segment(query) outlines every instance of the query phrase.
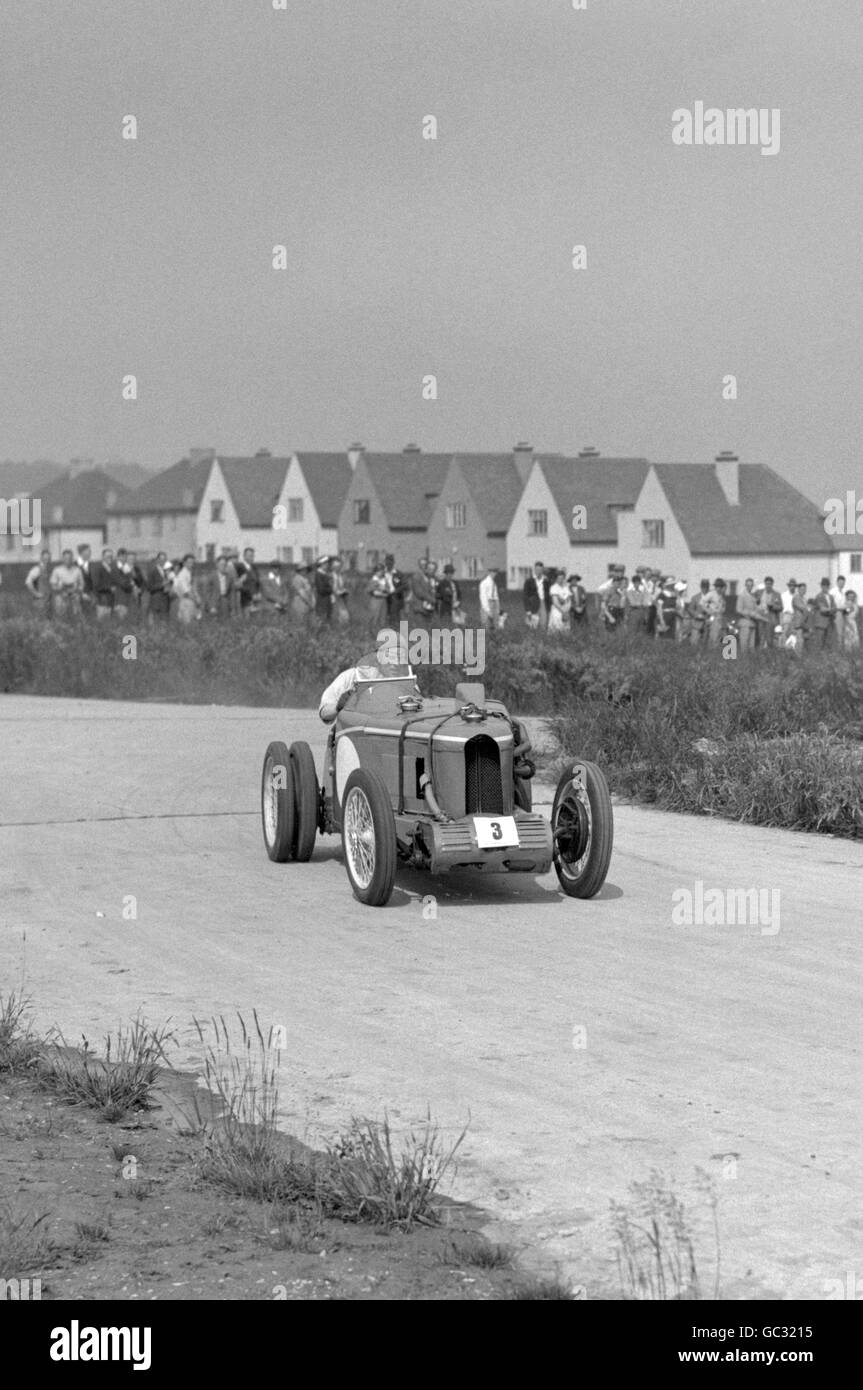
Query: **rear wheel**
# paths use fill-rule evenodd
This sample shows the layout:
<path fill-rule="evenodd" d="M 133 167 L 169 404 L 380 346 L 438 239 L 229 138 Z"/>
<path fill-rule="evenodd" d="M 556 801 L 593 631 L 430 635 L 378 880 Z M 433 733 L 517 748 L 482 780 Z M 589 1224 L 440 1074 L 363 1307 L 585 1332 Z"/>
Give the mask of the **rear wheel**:
<path fill-rule="evenodd" d="M 341 806 L 342 836 L 346 870 L 355 896 L 365 905 L 380 906 L 388 902 L 393 889 L 397 858 L 395 825 L 389 794 L 385 785 L 377 773 L 359 769 L 351 773 L 346 784 Z"/>
<path fill-rule="evenodd" d="M 265 756 L 262 774 L 261 797 L 262 823 L 264 841 L 268 856 L 273 862 L 285 862 L 293 857 L 296 827 L 294 781 L 289 750 L 283 742 L 276 741 L 269 744 Z"/>
<path fill-rule="evenodd" d="M 613 811 L 606 781 L 600 768 L 592 762 L 578 762 L 571 765 L 560 778 L 554 800 L 551 820 L 554 844 L 553 856 L 555 869 L 562 889 L 567 895 L 582 898 L 592 898 L 603 885 L 608 871 L 613 846 Z"/>
<path fill-rule="evenodd" d="M 298 741 L 291 744 L 290 755 L 295 797 L 296 833 L 295 859 L 300 862 L 309 861 L 313 851 L 318 827 L 319 807 L 319 789 L 312 751 L 307 743 Z"/>

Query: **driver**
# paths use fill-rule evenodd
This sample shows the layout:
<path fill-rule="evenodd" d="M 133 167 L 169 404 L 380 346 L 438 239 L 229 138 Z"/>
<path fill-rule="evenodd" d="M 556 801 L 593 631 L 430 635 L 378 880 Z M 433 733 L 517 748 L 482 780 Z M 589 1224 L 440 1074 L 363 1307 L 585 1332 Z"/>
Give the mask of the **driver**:
<path fill-rule="evenodd" d="M 332 723 L 348 697 L 354 690 L 358 682 L 408 676 L 412 674 L 405 646 L 393 631 L 386 629 L 379 633 L 375 651 L 362 656 L 357 664 L 341 672 L 323 692 L 319 706 L 319 715 L 323 722 Z"/>

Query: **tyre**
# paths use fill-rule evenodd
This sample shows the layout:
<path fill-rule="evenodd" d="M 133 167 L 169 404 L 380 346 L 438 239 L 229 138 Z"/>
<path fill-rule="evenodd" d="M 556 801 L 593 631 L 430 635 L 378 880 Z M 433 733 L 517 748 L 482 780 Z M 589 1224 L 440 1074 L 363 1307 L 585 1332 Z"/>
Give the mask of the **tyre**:
<path fill-rule="evenodd" d="M 382 906 L 388 902 L 393 889 L 397 858 L 395 824 L 388 791 L 380 776 L 375 772 L 359 769 L 351 773 L 346 784 L 341 806 L 342 840 L 347 874 L 355 896 L 365 905 Z"/>
<path fill-rule="evenodd" d="M 319 789 L 313 755 L 307 743 L 298 741 L 291 744 L 290 755 L 294 787 L 296 826 L 295 860 L 305 862 L 310 859 L 314 848 L 318 825 L 319 805 Z"/>
<path fill-rule="evenodd" d="M 606 781 L 600 768 L 592 762 L 575 762 L 568 768 L 559 781 L 554 800 L 551 819 L 554 845 L 553 856 L 555 869 L 562 889 L 568 896 L 587 898 L 594 897 L 605 881 L 611 857 L 613 842 L 613 811 Z"/>
<path fill-rule="evenodd" d="M 263 837 L 268 856 L 274 862 L 285 862 L 294 857 L 294 848 L 296 840 L 296 824 L 294 778 L 289 750 L 283 742 L 271 742 L 267 748 L 262 771 L 261 802 Z"/>

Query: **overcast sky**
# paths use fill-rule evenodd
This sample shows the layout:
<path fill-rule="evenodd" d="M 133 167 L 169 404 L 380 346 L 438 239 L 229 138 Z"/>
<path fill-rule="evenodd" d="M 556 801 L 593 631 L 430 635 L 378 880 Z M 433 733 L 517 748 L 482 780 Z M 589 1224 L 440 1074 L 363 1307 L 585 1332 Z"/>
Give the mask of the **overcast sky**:
<path fill-rule="evenodd" d="M 773 465 L 817 500 L 863 483 L 859 459 L 863 363 L 861 241 L 863 3 L 859 0 L 590 0 L 582 13 L 568 0 L 289 0 L 286 13 L 262 0 L 6 0 L 0 6 L 0 274 L 0 458 L 119 455 L 164 468 L 196 444 L 228 453 L 344 448 L 357 437 L 371 449 L 504 450 L 523 437 L 542 450 L 640 454 L 660 460 L 710 459 L 722 447 Z M 705 104 L 781 108 L 781 149 L 774 158 L 753 147 L 676 147 L 671 140 L 673 110 Z M 121 400 L 121 378 L 137 375 L 138 401 Z M 739 399 L 722 400 L 723 374 L 737 375 Z M 287 245 L 288 270 L 272 270 L 272 247 Z M 438 400 L 422 400 L 422 377 L 437 375 Z M 138 140 L 120 138 L 124 115 L 136 115 Z M 588 246 L 587 269 L 572 269 L 573 244 Z M 438 141 L 422 139 L 423 116 L 437 117 Z"/>

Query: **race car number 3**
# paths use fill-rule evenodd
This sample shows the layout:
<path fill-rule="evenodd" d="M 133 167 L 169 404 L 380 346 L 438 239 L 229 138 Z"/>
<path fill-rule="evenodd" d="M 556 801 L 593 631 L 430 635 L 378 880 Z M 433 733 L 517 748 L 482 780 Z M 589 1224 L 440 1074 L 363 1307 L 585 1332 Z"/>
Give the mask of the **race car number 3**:
<path fill-rule="evenodd" d="M 474 816 L 474 823 L 478 848 L 496 848 L 519 845 L 518 834 L 514 817 L 510 816 L 504 816 L 495 818 Z"/>

